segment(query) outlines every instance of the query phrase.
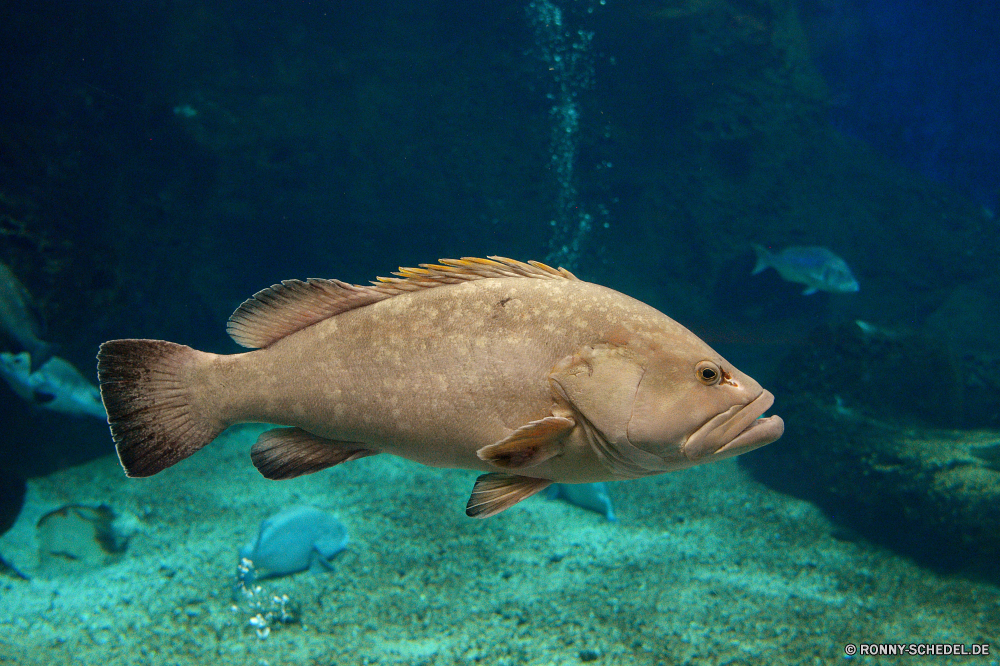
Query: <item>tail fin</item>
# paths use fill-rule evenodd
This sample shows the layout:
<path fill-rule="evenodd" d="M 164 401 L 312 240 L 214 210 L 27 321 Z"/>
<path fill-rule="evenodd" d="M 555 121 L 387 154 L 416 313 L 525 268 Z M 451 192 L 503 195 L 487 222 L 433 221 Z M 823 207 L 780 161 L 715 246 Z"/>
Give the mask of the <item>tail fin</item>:
<path fill-rule="evenodd" d="M 765 270 L 771 266 L 772 253 L 764 247 L 753 242 L 752 247 L 756 255 L 756 263 L 751 275 L 755 275 Z"/>
<path fill-rule="evenodd" d="M 144 477 L 153 475 L 193 454 L 212 441 L 225 427 L 222 423 L 205 418 L 193 403 L 194 392 L 190 384 L 191 370 L 209 355 L 186 346 L 164 341 L 127 339 L 104 342 L 98 353 L 98 373 L 101 394 L 120 461 L 128 477 Z"/>

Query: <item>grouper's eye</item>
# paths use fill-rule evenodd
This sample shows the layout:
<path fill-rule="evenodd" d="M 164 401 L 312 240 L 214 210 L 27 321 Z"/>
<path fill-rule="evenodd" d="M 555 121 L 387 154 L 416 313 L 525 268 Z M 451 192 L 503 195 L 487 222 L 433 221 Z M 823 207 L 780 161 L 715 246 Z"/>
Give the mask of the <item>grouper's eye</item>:
<path fill-rule="evenodd" d="M 718 384 L 722 377 L 723 373 L 720 367 L 712 361 L 701 361 L 696 366 L 695 373 L 698 380 L 702 383 L 709 386 Z"/>

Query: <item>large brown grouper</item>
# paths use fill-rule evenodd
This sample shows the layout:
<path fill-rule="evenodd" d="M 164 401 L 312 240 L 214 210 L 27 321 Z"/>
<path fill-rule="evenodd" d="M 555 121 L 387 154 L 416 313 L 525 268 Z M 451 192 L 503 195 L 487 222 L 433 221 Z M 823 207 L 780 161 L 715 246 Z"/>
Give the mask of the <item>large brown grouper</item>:
<path fill-rule="evenodd" d="M 267 479 L 290 478 L 377 453 L 390 453 L 435 467 L 459 467 L 487 472 L 478 478 L 466 509 L 469 516 L 490 517 L 554 483 L 581 483 L 638 478 L 734 456 L 775 441 L 784 431 L 780 417 L 760 418 L 774 398 L 683 326 L 651 307 L 611 289 L 581 281 L 566 270 L 498 257 L 446 260 L 417 269 L 407 268 L 368 287 L 321 279 L 286 281 L 257 293 L 231 316 L 227 330 L 236 342 L 255 351 L 221 356 L 157 340 L 112 340 L 102 345 L 97 359 L 101 391 L 120 460 L 129 477 L 150 476 L 195 453 L 231 425 L 245 421 L 287 425 L 263 433 L 251 449 L 252 462 Z"/>

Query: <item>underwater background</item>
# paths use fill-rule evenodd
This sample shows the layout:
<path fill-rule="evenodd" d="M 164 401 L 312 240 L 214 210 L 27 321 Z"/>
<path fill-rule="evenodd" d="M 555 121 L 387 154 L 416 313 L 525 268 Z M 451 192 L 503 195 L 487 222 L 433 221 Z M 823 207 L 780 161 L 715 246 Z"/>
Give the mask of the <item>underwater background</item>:
<path fill-rule="evenodd" d="M 1000 656 L 867 656 L 875 644 L 996 646 L 1000 612 L 1000 224 L 995 217 L 1000 190 L 1000 8 L 994 3 L 885 0 L 645 0 L 238 2 L 85 2 L 5 3 L 0 9 L 0 261 L 25 289 L 43 338 L 92 385 L 97 346 L 110 338 L 164 338 L 216 353 L 236 353 L 224 322 L 246 297 L 285 278 L 329 277 L 357 283 L 443 257 L 498 255 L 544 261 L 640 299 L 681 322 L 774 393 L 787 430 L 780 441 L 735 460 L 607 487 L 617 521 L 568 502 L 535 499 L 482 523 L 461 514 L 474 475 L 377 456 L 285 484 L 260 479 L 247 456 L 259 426 L 236 427 L 198 456 L 147 481 L 125 479 L 103 419 L 57 412 L 38 375 L 0 382 L 0 664 L 549 664 L 1000 663 Z M 345 524 L 350 542 L 326 567 L 240 586 L 237 554 L 266 518 L 297 504 L 323 508 Z M 859 290 L 803 293 L 804 283 L 755 266 L 754 246 L 824 248 L 849 265 Z M 0 338 L 9 357 L 23 349 L 9 329 Z"/>

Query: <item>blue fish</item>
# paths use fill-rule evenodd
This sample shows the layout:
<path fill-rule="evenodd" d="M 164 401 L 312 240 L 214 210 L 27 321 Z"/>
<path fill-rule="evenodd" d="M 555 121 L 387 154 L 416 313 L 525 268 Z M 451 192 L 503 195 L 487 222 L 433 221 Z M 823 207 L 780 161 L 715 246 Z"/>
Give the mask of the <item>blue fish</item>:
<path fill-rule="evenodd" d="M 580 507 L 603 515 L 609 521 L 617 521 L 608 492 L 606 483 L 602 482 L 596 483 L 568 484 L 554 484 L 547 489 L 547 498 L 552 499 L 561 499 Z"/>
<path fill-rule="evenodd" d="M 38 315 L 29 292 L 6 265 L 0 263 L 0 338 L 13 342 L 18 351 L 27 351 L 30 355 L 30 371 L 35 373 L 55 352 L 55 346 L 39 339 L 38 335 L 42 326 L 41 319 Z"/>
<path fill-rule="evenodd" d="M 752 272 L 753 276 L 769 268 L 774 268 L 784 280 L 806 285 L 803 295 L 809 295 L 819 291 L 835 293 L 851 293 L 859 291 L 859 285 L 847 263 L 841 258 L 826 248 L 815 246 L 794 246 L 775 253 L 758 244 L 752 244 L 757 257 L 757 262 Z"/>
<path fill-rule="evenodd" d="M 90 383 L 72 364 L 58 356 L 50 356 L 39 368 L 32 370 L 32 360 L 28 352 L 13 353 L 0 351 L 0 377 L 24 400 L 43 408 L 76 416 L 86 415 L 105 420 L 107 416 L 97 387 Z"/>
<path fill-rule="evenodd" d="M 249 576 L 241 577 L 244 583 L 252 582 L 254 577 L 261 578 L 282 576 L 308 569 L 316 563 L 330 568 L 330 559 L 346 548 L 348 541 L 347 530 L 339 520 L 330 514 L 310 506 L 297 506 L 286 509 L 263 521 L 260 526 L 257 538 L 244 546 L 240 552 L 240 558 L 252 560 L 252 571 Z"/>

